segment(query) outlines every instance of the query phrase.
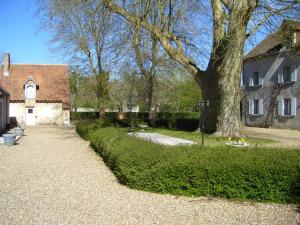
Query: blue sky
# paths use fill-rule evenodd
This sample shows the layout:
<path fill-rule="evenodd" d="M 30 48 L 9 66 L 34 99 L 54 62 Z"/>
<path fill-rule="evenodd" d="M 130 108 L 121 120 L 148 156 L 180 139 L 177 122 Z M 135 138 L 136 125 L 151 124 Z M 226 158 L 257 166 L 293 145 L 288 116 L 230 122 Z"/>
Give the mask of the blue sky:
<path fill-rule="evenodd" d="M 34 63 L 38 64 L 61 63 L 66 63 L 69 61 L 63 59 L 59 52 L 54 53 L 49 51 L 49 47 L 48 42 L 51 36 L 44 30 L 39 30 L 39 18 L 35 16 L 36 10 L 35 0 L 0 0 L 0 50 L 0 55 L 5 52 L 11 53 L 11 58 L 13 63 Z M 263 35 L 258 35 L 255 43 L 262 39 Z M 251 49 L 254 45 L 247 47 L 247 50 Z"/>
<path fill-rule="evenodd" d="M 60 55 L 55 56 L 49 51 L 48 44 L 50 37 L 48 33 L 39 29 L 39 19 L 35 15 L 36 9 L 35 0 L 1 0 L 0 7 L 0 54 L 7 52 L 11 53 L 11 58 L 13 63 L 34 63 L 38 64 L 59 63 L 67 63 L 61 60 Z"/>

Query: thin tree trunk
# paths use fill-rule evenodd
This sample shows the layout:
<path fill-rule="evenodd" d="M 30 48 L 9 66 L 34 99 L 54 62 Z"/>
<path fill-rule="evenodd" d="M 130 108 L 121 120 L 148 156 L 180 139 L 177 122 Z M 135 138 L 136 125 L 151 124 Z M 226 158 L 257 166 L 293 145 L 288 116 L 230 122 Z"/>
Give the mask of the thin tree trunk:
<path fill-rule="evenodd" d="M 147 89 L 148 97 L 147 95 L 148 99 L 148 106 L 149 116 L 148 118 L 151 123 L 153 123 L 155 118 L 155 108 L 152 112 L 152 108 L 154 108 L 153 101 L 153 75 L 149 73 L 148 74 L 148 82 L 147 87 L 148 91 Z"/>
<path fill-rule="evenodd" d="M 99 119 L 103 119 L 105 115 L 105 110 L 104 97 L 101 95 L 98 96 L 99 104 Z"/>

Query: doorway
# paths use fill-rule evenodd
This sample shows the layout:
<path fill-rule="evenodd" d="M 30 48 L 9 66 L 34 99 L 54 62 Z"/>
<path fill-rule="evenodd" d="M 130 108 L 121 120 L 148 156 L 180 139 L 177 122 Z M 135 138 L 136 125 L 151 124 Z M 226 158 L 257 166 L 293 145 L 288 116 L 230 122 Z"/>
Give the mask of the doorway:
<path fill-rule="evenodd" d="M 35 108 L 27 108 L 26 111 L 26 125 L 29 126 L 34 126 L 36 121 L 34 120 L 36 120 L 35 113 Z"/>

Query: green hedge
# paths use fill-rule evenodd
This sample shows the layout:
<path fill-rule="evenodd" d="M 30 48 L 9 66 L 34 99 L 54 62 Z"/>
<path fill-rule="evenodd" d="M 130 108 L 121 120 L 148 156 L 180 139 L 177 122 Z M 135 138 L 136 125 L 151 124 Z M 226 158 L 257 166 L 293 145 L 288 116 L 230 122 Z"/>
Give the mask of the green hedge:
<path fill-rule="evenodd" d="M 100 120 L 98 119 L 96 120 L 80 120 L 76 125 L 76 129 L 77 133 L 84 139 L 88 141 L 90 132 L 94 131 L 100 128 L 109 127 L 113 125 L 109 122 L 111 121 L 104 120 Z"/>
<path fill-rule="evenodd" d="M 192 113 L 178 113 L 160 112 L 162 113 L 158 113 L 157 118 L 155 122 L 154 127 L 162 127 L 170 129 L 172 129 L 187 130 L 192 131 L 196 130 L 199 126 L 199 117 L 200 117 L 199 113 L 194 112 Z"/>
<path fill-rule="evenodd" d="M 84 120 L 90 120 L 99 118 L 99 112 L 71 112 L 70 116 L 71 120 L 75 121 Z"/>
<path fill-rule="evenodd" d="M 242 200 L 250 200 L 274 202 L 289 202 L 300 203 L 299 193 L 300 169 L 300 150 L 276 149 L 242 149 L 225 147 L 203 148 L 196 146 L 167 147 L 128 136 L 124 129 L 108 128 L 95 129 L 94 128 L 88 132 L 88 137 L 93 148 L 102 156 L 104 160 L 118 178 L 120 182 L 132 188 L 153 192 L 166 193 L 179 195 L 200 196 L 216 196 Z M 92 125 L 82 124 L 77 124 L 87 128 L 78 128 L 77 130 L 86 130 Z"/>
<path fill-rule="evenodd" d="M 124 123 L 120 123 L 120 125 L 128 125 L 128 119 L 131 117 L 133 121 L 133 124 L 138 124 L 142 122 L 146 123 L 153 127 L 162 127 L 171 129 L 175 129 L 192 131 L 196 130 L 199 126 L 199 117 L 200 117 L 199 113 L 195 112 L 179 113 L 161 112 L 157 114 L 156 120 L 152 124 L 148 119 L 148 112 L 144 112 L 132 113 L 125 113 L 127 120 L 124 121 Z M 71 112 L 71 118 L 72 120 L 95 119 L 99 118 L 99 113 L 95 112 Z M 117 112 L 107 112 L 105 115 L 107 120 L 108 120 L 112 123 L 117 123 L 116 118 Z"/>

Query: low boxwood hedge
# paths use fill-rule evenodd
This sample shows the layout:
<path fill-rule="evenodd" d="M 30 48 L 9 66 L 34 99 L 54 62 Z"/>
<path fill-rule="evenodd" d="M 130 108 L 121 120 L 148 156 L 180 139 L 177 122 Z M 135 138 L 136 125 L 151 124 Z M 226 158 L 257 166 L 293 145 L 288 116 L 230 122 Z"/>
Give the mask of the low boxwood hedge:
<path fill-rule="evenodd" d="M 96 119 L 94 120 L 80 120 L 76 125 L 76 130 L 77 132 L 83 139 L 88 140 L 89 140 L 89 133 L 100 128 L 108 127 L 112 126 L 112 125 L 109 120 L 102 120 Z"/>
<path fill-rule="evenodd" d="M 123 129 L 109 128 L 100 128 L 96 129 L 86 122 L 78 124 L 77 129 L 80 135 L 89 139 L 92 147 L 101 155 L 106 163 L 112 170 L 120 182 L 132 188 L 153 192 L 165 193 L 169 193 L 177 195 L 200 196 L 215 196 L 243 200 L 251 200 L 273 202 L 290 202 L 299 203 L 300 199 L 299 192 L 300 188 L 299 184 L 300 178 L 300 150 L 256 148 L 243 149 L 224 147 L 202 147 L 198 145 L 192 146 L 169 147 L 156 144 L 127 135 L 127 130 Z M 87 131 L 88 135 L 82 133 Z M 83 130 L 80 126 L 86 127 Z"/>

